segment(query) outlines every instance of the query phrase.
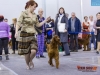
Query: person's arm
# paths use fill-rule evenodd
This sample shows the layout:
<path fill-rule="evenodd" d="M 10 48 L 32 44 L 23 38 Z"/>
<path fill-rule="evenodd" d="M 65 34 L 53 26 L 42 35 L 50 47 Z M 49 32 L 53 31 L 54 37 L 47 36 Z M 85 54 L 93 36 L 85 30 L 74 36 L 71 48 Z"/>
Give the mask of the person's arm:
<path fill-rule="evenodd" d="M 16 33 L 17 33 L 19 28 L 21 27 L 23 19 L 23 12 L 22 12 L 17 22 L 16 27 Z"/>
<path fill-rule="evenodd" d="M 36 17 L 36 25 L 37 27 L 41 27 L 43 25 L 48 21 L 50 17 L 49 17 L 42 22 L 40 23 L 39 24 L 38 17 Z"/>
<path fill-rule="evenodd" d="M 94 23 L 93 28 L 96 29 L 97 29 L 96 22 L 98 21 L 94 21 Z"/>
<path fill-rule="evenodd" d="M 66 22 L 65 27 L 65 32 L 69 31 L 68 30 L 68 19 L 69 18 L 65 17 L 65 24 Z"/>
<path fill-rule="evenodd" d="M 79 28 L 79 32 L 81 32 L 81 27 L 82 29 L 80 19 L 78 22 L 79 26 L 78 24 Z"/>
<path fill-rule="evenodd" d="M 53 28 L 46 28 L 46 30 L 53 30 Z"/>

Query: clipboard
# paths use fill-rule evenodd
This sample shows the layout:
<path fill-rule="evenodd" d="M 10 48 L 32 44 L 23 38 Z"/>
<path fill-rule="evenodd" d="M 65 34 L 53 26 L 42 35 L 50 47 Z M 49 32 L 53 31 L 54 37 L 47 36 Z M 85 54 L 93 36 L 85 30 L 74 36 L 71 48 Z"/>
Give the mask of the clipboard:
<path fill-rule="evenodd" d="M 61 32 L 65 32 L 65 25 L 67 24 L 63 23 L 58 23 L 58 31 Z"/>

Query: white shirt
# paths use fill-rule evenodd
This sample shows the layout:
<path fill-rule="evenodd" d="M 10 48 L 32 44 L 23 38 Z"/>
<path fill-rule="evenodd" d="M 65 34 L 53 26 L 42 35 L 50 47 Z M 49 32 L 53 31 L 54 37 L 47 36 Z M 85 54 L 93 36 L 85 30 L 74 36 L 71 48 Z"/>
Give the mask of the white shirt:
<path fill-rule="evenodd" d="M 93 26 L 94 25 L 94 21 L 89 21 L 90 25 L 90 30 L 91 32 L 95 32 L 95 30 Z"/>

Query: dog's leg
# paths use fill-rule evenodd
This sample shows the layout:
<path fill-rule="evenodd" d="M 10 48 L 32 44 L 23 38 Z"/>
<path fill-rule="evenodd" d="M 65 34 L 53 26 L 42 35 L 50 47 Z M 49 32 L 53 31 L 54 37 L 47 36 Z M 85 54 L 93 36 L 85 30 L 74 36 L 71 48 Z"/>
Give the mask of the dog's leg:
<path fill-rule="evenodd" d="M 88 51 L 92 50 L 89 48 L 89 42 L 87 45 L 87 51 Z"/>
<path fill-rule="evenodd" d="M 82 51 L 86 51 L 86 45 L 84 43 L 84 50 Z"/>
<path fill-rule="evenodd" d="M 49 56 L 49 59 L 48 63 L 53 67 L 54 66 L 52 61 L 52 57 Z"/>
<path fill-rule="evenodd" d="M 57 55 L 56 57 L 55 55 L 55 61 L 57 70 L 59 67 L 59 55 Z"/>

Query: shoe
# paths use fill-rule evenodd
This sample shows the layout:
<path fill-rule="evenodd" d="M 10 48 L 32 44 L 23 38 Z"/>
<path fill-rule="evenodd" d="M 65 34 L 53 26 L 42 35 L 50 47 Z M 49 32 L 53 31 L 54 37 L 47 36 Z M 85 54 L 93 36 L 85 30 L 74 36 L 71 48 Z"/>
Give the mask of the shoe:
<path fill-rule="evenodd" d="M 0 56 L 0 62 L 2 60 L 2 56 Z"/>
<path fill-rule="evenodd" d="M 36 56 L 36 58 L 41 58 L 38 56 Z"/>
<path fill-rule="evenodd" d="M 7 54 L 6 56 L 6 60 L 9 60 L 9 56 Z"/>
<path fill-rule="evenodd" d="M 43 55 L 40 55 L 40 58 L 47 58 Z"/>
<path fill-rule="evenodd" d="M 74 52 L 72 49 L 70 52 Z"/>
<path fill-rule="evenodd" d="M 98 50 L 96 53 L 99 54 Z"/>
<path fill-rule="evenodd" d="M 15 54 L 15 51 L 13 51 L 12 54 Z"/>
<path fill-rule="evenodd" d="M 97 48 L 94 48 L 94 50 L 97 50 Z"/>
<path fill-rule="evenodd" d="M 70 56 L 70 52 L 69 54 L 62 55 L 65 56 Z"/>
<path fill-rule="evenodd" d="M 78 50 L 74 50 L 74 52 L 78 52 Z"/>

